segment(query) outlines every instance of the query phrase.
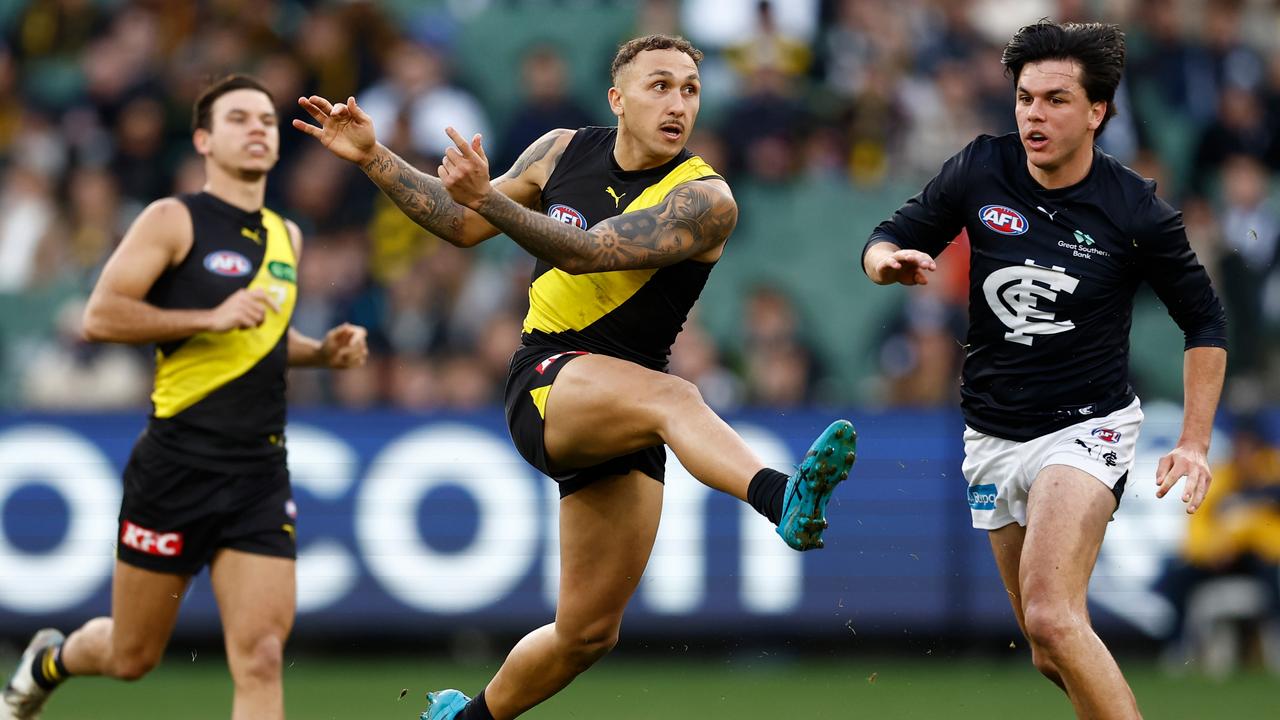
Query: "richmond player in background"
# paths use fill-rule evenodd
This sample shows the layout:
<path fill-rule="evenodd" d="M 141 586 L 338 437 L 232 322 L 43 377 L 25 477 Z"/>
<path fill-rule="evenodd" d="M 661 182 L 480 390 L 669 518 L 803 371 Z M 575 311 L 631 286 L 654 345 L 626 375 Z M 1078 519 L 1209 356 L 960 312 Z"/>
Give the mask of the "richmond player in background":
<path fill-rule="evenodd" d="M 233 720 L 283 719 L 282 652 L 295 615 L 296 508 L 292 499 L 285 447 L 285 375 L 287 366 L 355 367 L 365 362 L 365 329 L 346 324 L 333 329 L 319 342 L 290 328 L 302 236 L 296 225 L 263 207 L 267 175 L 278 159 L 279 132 L 272 98 L 255 78 L 232 75 L 208 87 L 194 104 L 193 144 L 205 159 L 206 183 L 203 192 L 155 201 L 135 221 L 104 269 L 87 306 L 84 325 L 89 340 L 157 345 L 153 413 L 125 468 L 110 617 L 95 618 L 65 638 L 53 628 L 37 632 L 4 690 L 0 719 L 36 719 L 51 691 L 72 675 L 103 675 L 126 680 L 140 679 L 160 662 L 191 577 L 208 565 L 225 635 L 227 658 L 234 684 Z"/>
<path fill-rule="evenodd" d="M 533 466 L 558 482 L 560 494 L 560 589 L 555 621 L 521 639 L 487 687 L 471 701 L 456 689 L 429 694 L 428 720 L 512 719 L 562 689 L 615 646 L 626 604 L 638 585 L 653 546 L 661 510 L 666 444 L 699 482 L 748 502 L 772 521 L 787 544 L 799 551 L 821 547 L 826 503 L 855 460 L 853 428 L 843 420 L 828 427 L 792 476 L 767 468 L 739 436 L 706 406 L 693 384 L 665 373 L 670 348 L 737 222 L 737 206 L 727 185 L 707 163 L 684 148 L 699 111 L 701 52 L 680 37 L 648 36 L 624 43 L 614 59 L 608 99 L 617 127 L 553 130 L 529 147 L 506 174 L 492 180 L 479 135 L 468 141 L 449 128 L 453 142 L 434 177 L 417 171 L 377 142 L 371 121 L 352 99 L 336 105 L 314 95 L 299 102 L 321 126 L 294 123 L 339 156 L 356 163 L 412 219 L 452 244 L 466 248 L 503 232 L 538 258 L 529 293 L 530 308 L 507 383 L 506 414 L 516 447 Z"/>
<path fill-rule="evenodd" d="M 1125 60 L 1124 36 L 1114 25 L 1042 23 L 1021 28 L 1005 49 L 1002 62 L 1014 81 L 1017 134 L 980 137 L 947 162 L 927 186 L 871 234 L 863 254 L 863 268 L 875 283 L 925 284 L 938 256 L 961 229 L 967 230 L 971 251 L 969 327 L 961 404 L 966 423 L 964 469 L 974 527 L 985 529 L 1020 626 L 1031 644 L 1034 666 L 1065 690 L 1080 718 L 1139 718 L 1137 703 L 1114 659 L 1091 627 L 1086 606 L 1088 584 L 1109 519 L 1116 510 L 1130 471 L 1143 414 L 1129 379 L 1128 343 L 1135 292 L 1142 281 L 1151 285 L 1185 335 L 1183 429 L 1176 447 L 1159 461 L 1156 480 L 1160 498 L 1185 476 L 1182 498 L 1190 514 L 1201 505 L 1211 480 L 1206 458 L 1226 363 L 1225 316 L 1206 274 L 1188 244 L 1180 214 L 1155 195 L 1155 186 L 1095 147 L 1094 140 L 1115 112 L 1113 100 Z"/>

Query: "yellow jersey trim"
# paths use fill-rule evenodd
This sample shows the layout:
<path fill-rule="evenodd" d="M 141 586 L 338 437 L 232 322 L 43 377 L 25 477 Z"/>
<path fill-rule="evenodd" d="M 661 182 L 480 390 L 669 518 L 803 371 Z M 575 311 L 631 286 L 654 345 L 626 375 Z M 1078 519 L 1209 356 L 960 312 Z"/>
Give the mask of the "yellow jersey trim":
<path fill-rule="evenodd" d="M 657 268 L 572 275 L 553 267 L 533 281 L 529 290 L 529 310 L 523 324 L 523 331 L 527 333 L 536 330 L 549 333 L 583 330 L 620 306 L 634 295 L 657 272 Z M 698 156 L 692 156 L 672 170 L 658 182 L 644 189 L 622 212 L 632 212 L 655 206 L 674 188 L 686 182 L 716 175 L 715 170 Z"/>
<path fill-rule="evenodd" d="M 265 252 L 257 273 L 246 289 L 261 289 L 279 305 L 279 312 L 268 308 L 264 322 L 256 328 L 240 329 L 222 333 L 199 333 L 191 337 L 169 356 L 156 350 L 155 386 L 151 397 L 156 418 L 170 418 L 195 404 L 220 387 L 249 371 L 277 345 L 288 328 L 297 297 L 296 274 L 296 258 L 289 233 L 282 217 L 264 208 L 262 212 L 267 235 Z"/>

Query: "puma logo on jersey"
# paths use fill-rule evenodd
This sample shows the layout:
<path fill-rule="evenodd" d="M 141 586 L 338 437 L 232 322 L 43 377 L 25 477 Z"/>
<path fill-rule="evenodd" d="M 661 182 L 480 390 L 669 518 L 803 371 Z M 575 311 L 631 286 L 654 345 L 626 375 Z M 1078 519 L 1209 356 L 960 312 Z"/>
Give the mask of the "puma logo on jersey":
<path fill-rule="evenodd" d="M 615 200 L 615 208 L 618 208 L 620 205 L 620 200 L 628 194 L 624 192 L 622 195 L 618 195 L 611 186 L 607 186 L 605 189 L 608 194 Z"/>
<path fill-rule="evenodd" d="M 1056 266 L 1046 268 L 1035 264 L 1033 260 L 1028 259 L 1023 266 L 1010 266 L 991 273 L 983 283 L 984 296 L 996 317 L 1010 329 L 1005 335 L 1005 340 L 1030 346 L 1035 335 L 1052 335 L 1072 330 L 1076 326 L 1069 320 L 1056 320 L 1053 311 L 1038 305 L 1039 301 L 1054 302 L 1060 292 L 1073 293 L 1078 286 L 1079 280 L 1066 274 L 1065 268 Z"/>
<path fill-rule="evenodd" d="M 251 240 L 257 244 L 263 244 L 259 232 L 260 231 L 242 227 L 240 233 L 244 237 Z"/>

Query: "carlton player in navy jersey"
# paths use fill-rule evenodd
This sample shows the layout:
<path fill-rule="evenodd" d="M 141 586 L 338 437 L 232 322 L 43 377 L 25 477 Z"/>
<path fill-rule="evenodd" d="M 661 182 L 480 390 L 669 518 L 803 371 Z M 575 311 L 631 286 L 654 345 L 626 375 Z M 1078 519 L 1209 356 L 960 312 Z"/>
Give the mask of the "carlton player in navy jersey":
<path fill-rule="evenodd" d="M 302 240 L 296 224 L 263 207 L 267 175 L 278 159 L 279 134 L 273 101 L 261 82 L 246 76 L 231 76 L 209 86 L 195 102 L 192 125 L 194 147 L 205 158 L 206 185 L 201 193 L 157 200 L 136 219 L 106 265 L 87 305 L 84 326 L 89 340 L 157 345 L 153 413 L 126 466 L 112 587 L 112 616 L 95 618 L 65 638 L 54 628 L 37 632 L 4 690 L 0 720 L 37 719 L 50 692 L 71 675 L 100 675 L 136 681 L 161 660 L 192 576 L 207 565 L 220 613 L 234 688 L 232 720 L 283 719 L 282 654 L 295 614 L 296 508 L 292 499 L 285 449 L 285 371 L 290 364 L 348 368 L 365 362 L 365 329 L 343 324 L 318 341 L 290 328 Z"/>
<path fill-rule="evenodd" d="M 694 385 L 665 373 L 670 348 L 736 224 L 737 207 L 725 181 L 708 164 L 684 148 L 698 113 L 701 53 L 683 39 L 656 35 L 625 42 L 613 61 L 609 103 L 619 123 L 613 128 L 554 129 L 528 148 L 506 174 L 492 180 L 479 135 L 468 141 L 450 127 L 453 142 L 434 177 L 419 172 L 376 142 L 372 123 L 352 98 L 336 105 L 316 96 L 299 100 L 320 126 L 294 122 L 339 156 L 354 162 L 411 218 L 447 241 L 465 248 L 503 232 L 538 258 L 529 290 L 530 307 L 505 390 L 507 418 L 515 445 L 530 464 L 557 481 L 560 494 L 560 589 L 555 621 L 521 639 L 488 686 L 471 701 L 455 689 L 429 694 L 426 720 L 512 719 L 560 690 L 615 646 L 625 606 L 639 582 L 653 546 L 660 516 L 666 445 L 698 481 L 749 502 L 776 525 L 785 543 L 799 551 L 821 547 L 825 507 L 836 484 L 846 478 L 854 459 L 854 430 L 846 420 L 830 425 L 791 476 L 766 467 L 738 435 L 706 406 Z"/>
<path fill-rule="evenodd" d="M 1087 587 L 1108 520 L 1116 509 L 1132 464 L 1143 415 L 1128 376 L 1128 342 L 1135 290 L 1149 283 L 1184 333 L 1185 416 L 1178 447 L 1161 459 L 1157 471 L 1158 497 L 1185 476 L 1182 499 L 1194 513 L 1211 483 L 1206 457 L 1225 366 L 1225 317 L 1207 276 L 1188 245 L 1180 214 L 1154 195 L 1156 187 L 1095 147 L 1093 141 L 1114 111 L 1113 97 L 1123 69 L 1124 37 L 1115 25 L 1055 24 L 1048 21 L 1022 28 L 1008 44 L 1002 60 L 1015 85 L 1017 134 L 979 137 L 945 164 L 936 178 L 870 235 L 863 254 L 863 268 L 875 283 L 925 284 L 936 257 L 963 228 L 971 245 L 969 332 L 962 384 L 962 408 L 966 423 L 964 468 L 974 526 L 988 531 L 996 561 L 1037 668 L 1067 692 L 1079 718 L 1139 718 L 1136 701 L 1113 658 L 1090 626 L 1086 606 Z"/>

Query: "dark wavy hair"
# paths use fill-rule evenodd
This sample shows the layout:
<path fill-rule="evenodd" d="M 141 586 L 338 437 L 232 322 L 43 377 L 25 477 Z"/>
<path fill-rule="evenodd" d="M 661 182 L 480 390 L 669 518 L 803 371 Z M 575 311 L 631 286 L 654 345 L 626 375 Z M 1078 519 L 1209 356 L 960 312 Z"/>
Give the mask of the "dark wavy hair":
<path fill-rule="evenodd" d="M 225 94 L 238 89 L 252 89 L 264 93 L 274 103 L 274 98 L 268 89 L 258 80 L 251 76 L 240 74 L 232 74 L 215 81 L 202 91 L 194 102 L 192 116 L 192 132 L 198 129 L 211 130 L 212 120 L 211 114 L 212 106 L 217 99 Z"/>
<path fill-rule="evenodd" d="M 616 79 L 620 71 L 636 57 L 642 51 L 673 49 L 689 55 L 697 66 L 703 58 L 703 53 L 687 40 L 682 37 L 657 34 L 652 34 L 627 41 L 620 46 L 611 66 L 611 79 L 616 83 Z"/>
<path fill-rule="evenodd" d="M 1046 19 L 1023 27 L 1013 36 L 1003 52 L 1002 60 L 1006 74 L 1012 77 L 1016 89 L 1023 66 L 1045 60 L 1071 60 L 1079 64 L 1082 70 L 1081 83 L 1090 102 L 1106 101 L 1107 109 L 1102 121 L 1095 133 L 1095 137 L 1101 134 L 1109 120 L 1116 115 L 1114 97 L 1123 72 L 1125 57 L 1125 35 L 1117 25 L 1098 23 L 1071 23 L 1059 24 Z"/>

